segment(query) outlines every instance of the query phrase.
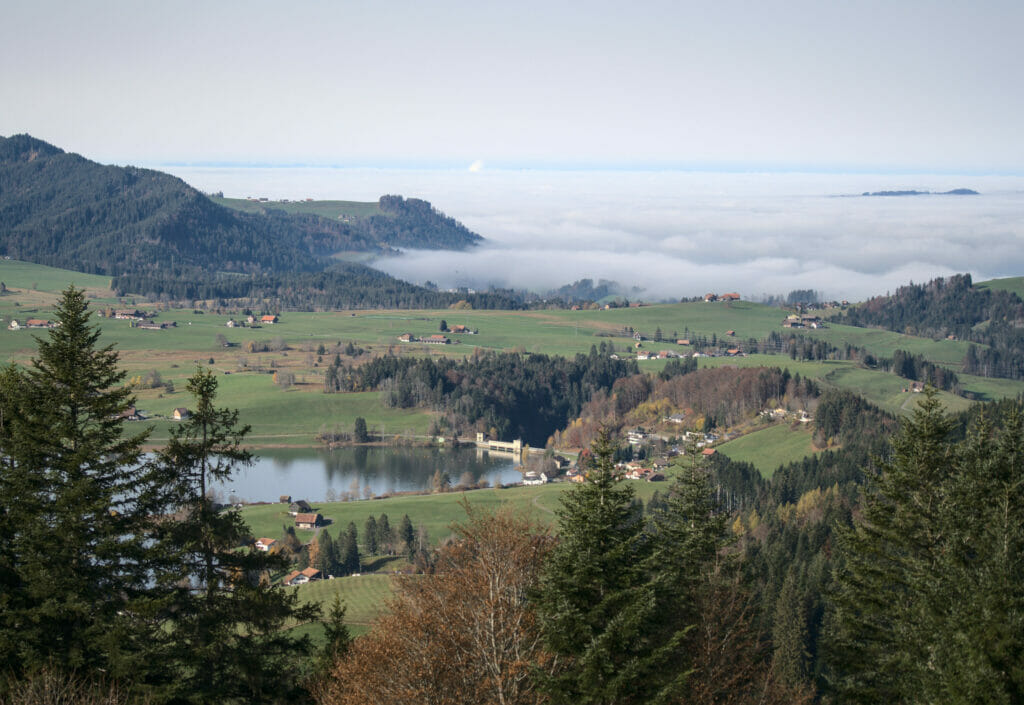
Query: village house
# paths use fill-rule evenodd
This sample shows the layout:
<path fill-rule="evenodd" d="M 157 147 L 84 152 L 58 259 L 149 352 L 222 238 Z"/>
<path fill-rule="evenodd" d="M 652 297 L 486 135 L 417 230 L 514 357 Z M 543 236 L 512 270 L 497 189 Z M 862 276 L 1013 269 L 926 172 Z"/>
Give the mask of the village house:
<path fill-rule="evenodd" d="M 260 551 L 267 552 L 276 544 L 276 540 L 271 538 L 258 538 L 255 543 L 255 548 Z"/>
<path fill-rule="evenodd" d="M 398 341 L 405 343 L 410 343 L 415 340 L 414 336 L 410 333 L 404 333 L 398 337 Z"/>
<path fill-rule="evenodd" d="M 12 320 L 8 326 L 9 331 L 10 330 L 18 330 L 22 327 L 16 319 L 12 319 Z"/>
<path fill-rule="evenodd" d="M 114 315 L 115 319 L 126 320 L 131 320 L 142 321 L 146 319 L 146 314 L 136 309 L 124 309 L 120 310 L 115 310 Z"/>
<path fill-rule="evenodd" d="M 26 327 L 31 328 L 53 328 L 54 324 L 50 321 L 46 319 L 39 319 L 31 318 L 26 321 Z"/>
<path fill-rule="evenodd" d="M 543 472 L 539 473 L 532 471 L 525 473 L 522 485 L 530 486 L 546 484 L 549 480 L 548 476 Z"/>
<path fill-rule="evenodd" d="M 718 300 L 718 296 L 713 293 L 708 293 L 704 295 L 704 302 L 714 302 Z"/>
<path fill-rule="evenodd" d="M 300 513 L 295 515 L 295 527 L 301 529 L 313 529 L 319 526 L 322 522 L 322 516 L 318 513 Z"/>
<path fill-rule="evenodd" d="M 262 315 L 260 319 L 261 324 L 271 325 L 279 322 L 278 316 L 274 315 Z"/>
<path fill-rule="evenodd" d="M 175 420 L 183 420 L 188 418 L 190 414 L 189 410 L 183 407 L 179 407 L 174 409 L 172 415 Z"/>
<path fill-rule="evenodd" d="M 322 579 L 322 575 L 320 571 L 311 567 L 309 567 L 301 571 L 294 571 L 290 573 L 284 578 L 283 583 L 286 586 L 295 586 Z"/>
<path fill-rule="evenodd" d="M 314 510 L 306 500 L 296 500 L 295 502 L 291 502 L 289 506 L 289 512 L 293 517 L 301 513 L 310 513 Z"/>
<path fill-rule="evenodd" d="M 116 416 L 117 418 L 134 421 L 143 420 L 143 416 L 138 412 L 135 406 L 130 406 Z"/>
<path fill-rule="evenodd" d="M 287 504 L 291 503 L 292 499 L 290 495 L 280 495 L 279 498 L 279 502 Z"/>
<path fill-rule="evenodd" d="M 721 300 L 726 301 L 739 301 L 741 298 L 738 293 L 733 292 L 731 293 L 726 293 L 721 296 Z"/>
<path fill-rule="evenodd" d="M 458 334 L 474 334 L 474 331 L 470 329 L 464 325 L 456 325 L 450 328 L 450 332 Z"/>
<path fill-rule="evenodd" d="M 451 342 L 450 339 L 443 335 L 439 334 L 434 334 L 428 337 L 420 339 L 420 342 L 431 344 L 448 344 Z"/>

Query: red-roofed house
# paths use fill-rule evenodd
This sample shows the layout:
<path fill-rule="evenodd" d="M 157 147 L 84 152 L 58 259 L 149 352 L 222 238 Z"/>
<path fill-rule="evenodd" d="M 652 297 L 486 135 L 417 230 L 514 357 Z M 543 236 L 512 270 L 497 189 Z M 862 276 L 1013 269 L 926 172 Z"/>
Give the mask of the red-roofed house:
<path fill-rule="evenodd" d="M 279 319 L 276 315 L 262 315 L 260 319 L 260 324 L 273 324 L 277 323 Z"/>
<path fill-rule="evenodd" d="M 313 529 L 320 525 L 322 521 L 322 516 L 318 513 L 300 513 L 295 516 L 295 524 L 296 528 L 305 529 Z"/>
<path fill-rule="evenodd" d="M 294 571 L 288 574 L 284 579 L 283 584 L 287 586 L 292 586 L 304 584 L 316 580 L 322 579 L 321 572 L 315 568 L 309 567 L 301 571 Z"/>
<path fill-rule="evenodd" d="M 255 545 L 256 549 L 264 552 L 268 552 L 273 546 L 276 542 L 276 540 L 271 538 L 260 538 L 256 540 Z"/>

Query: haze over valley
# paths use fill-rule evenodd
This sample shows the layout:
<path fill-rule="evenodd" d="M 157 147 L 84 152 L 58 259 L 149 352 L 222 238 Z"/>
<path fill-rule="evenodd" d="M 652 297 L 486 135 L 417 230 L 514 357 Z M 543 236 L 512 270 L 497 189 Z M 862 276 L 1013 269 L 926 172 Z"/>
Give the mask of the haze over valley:
<path fill-rule="evenodd" d="M 1017 275 L 1024 269 L 1024 177 L 951 174 L 722 173 L 687 171 L 621 171 L 470 169 L 417 169 L 201 167 L 153 164 L 204 191 L 240 197 L 344 199 L 370 202 L 385 192 L 423 198 L 485 238 L 480 246 L 464 252 L 415 251 L 374 261 L 373 266 L 415 283 L 431 281 L 444 288 L 497 286 L 545 291 L 582 278 L 614 280 L 653 299 L 676 299 L 734 289 L 747 298 L 783 294 L 793 289 L 815 289 L 827 298 L 857 300 L 892 290 L 902 284 L 967 271 L 977 280 Z M 946 191 L 962 187 L 973 188 L 980 196 L 859 197 L 864 191 L 907 190 Z"/>

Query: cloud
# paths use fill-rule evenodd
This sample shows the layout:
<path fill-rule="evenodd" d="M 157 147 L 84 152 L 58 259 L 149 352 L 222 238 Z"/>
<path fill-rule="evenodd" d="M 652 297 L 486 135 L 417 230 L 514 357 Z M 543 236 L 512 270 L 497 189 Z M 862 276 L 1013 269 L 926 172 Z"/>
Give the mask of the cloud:
<path fill-rule="evenodd" d="M 506 170 L 489 168 L 482 174 L 461 169 L 443 170 L 326 169 L 205 170 L 192 168 L 175 171 L 198 188 L 238 195 L 257 193 L 273 197 L 375 200 L 383 192 L 424 198 L 486 238 L 485 244 L 465 253 L 417 251 L 378 261 L 376 267 L 411 281 L 480 288 L 490 285 L 545 291 L 582 278 L 609 279 L 644 289 L 648 297 L 674 299 L 701 295 L 708 291 L 737 291 L 747 297 L 813 287 L 831 298 L 857 300 L 889 291 L 912 280 L 920 282 L 957 272 L 969 272 L 977 279 L 1024 275 L 1024 177 L 963 175 L 719 174 L 699 172 L 611 172 Z M 845 195 L 893 189 L 944 191 L 959 187 L 975 188 L 983 195 L 876 198 Z"/>
<path fill-rule="evenodd" d="M 484 164 L 482 160 L 476 160 L 472 162 L 468 168 L 468 171 L 472 173 L 478 173 L 482 171 L 484 167 Z"/>

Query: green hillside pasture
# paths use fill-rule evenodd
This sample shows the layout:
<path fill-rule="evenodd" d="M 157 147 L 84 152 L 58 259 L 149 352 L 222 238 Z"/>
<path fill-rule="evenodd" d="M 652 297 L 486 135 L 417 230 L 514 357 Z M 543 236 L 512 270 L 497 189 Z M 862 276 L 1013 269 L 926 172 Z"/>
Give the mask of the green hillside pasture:
<path fill-rule="evenodd" d="M 865 369 L 851 365 L 844 367 L 837 367 L 828 374 L 825 381 L 840 388 L 847 389 L 859 394 L 879 407 L 896 415 L 910 414 L 916 401 L 921 398 L 919 394 L 902 391 L 910 385 L 908 381 L 894 375 Z M 947 392 L 939 392 L 939 398 L 947 411 L 954 413 L 968 408 L 973 402 Z"/>
<path fill-rule="evenodd" d="M 958 370 L 970 345 L 965 341 L 935 340 L 872 328 L 865 328 L 829 323 L 828 328 L 803 330 L 801 334 L 813 339 L 823 339 L 838 347 L 848 343 L 853 346 L 865 348 L 877 356 L 891 358 L 895 350 L 900 349 L 916 354 L 922 354 L 926 359 L 954 370 Z"/>
<path fill-rule="evenodd" d="M 1006 278 L 995 279 L 983 282 L 975 282 L 973 285 L 979 288 L 987 288 L 997 290 L 1007 291 L 1016 295 L 1024 300 L 1024 277 L 1012 277 Z"/>
<path fill-rule="evenodd" d="M 22 320 L 32 317 L 49 318 L 54 304 L 62 290 L 72 283 L 77 287 L 85 290 L 90 299 L 106 302 L 113 301 L 109 277 L 86 274 L 14 260 L 0 260 L 0 281 L 6 285 L 8 292 L 0 298 L 0 315 L 4 329 L 12 318 Z"/>
<path fill-rule="evenodd" d="M 717 446 L 717 450 L 733 460 L 752 463 L 764 477 L 770 479 L 776 469 L 786 463 L 798 461 L 817 452 L 812 445 L 812 424 L 799 424 L 796 429 L 787 423 L 780 423 Z"/>
<path fill-rule="evenodd" d="M 353 521 L 361 535 L 367 516 L 379 517 L 382 513 L 387 514 L 391 525 L 397 528 L 406 513 L 415 526 L 424 525 L 433 546 L 449 535 L 453 524 L 465 521 L 466 515 L 461 503 L 466 499 L 474 508 L 491 509 L 508 504 L 541 522 L 553 524 L 561 493 L 573 486 L 567 482 L 558 482 L 535 487 L 516 487 L 504 489 L 488 489 L 425 495 L 398 495 L 382 499 L 327 503 L 313 503 L 314 509 L 332 522 L 326 529 L 335 538 Z M 248 505 L 241 511 L 254 536 L 278 537 L 282 536 L 282 525 L 293 525 L 293 519 L 287 512 L 287 506 L 282 504 Z M 650 483 L 642 481 L 627 481 L 632 485 L 637 496 L 646 502 L 658 488 L 664 493 L 669 483 Z M 310 541 L 313 531 L 301 530 L 296 532 L 302 541 Z"/>
<path fill-rule="evenodd" d="M 278 210 L 296 214 L 310 214 L 333 220 L 348 218 L 362 218 L 382 214 L 378 202 L 360 202 L 333 200 L 295 201 L 284 202 L 278 201 L 267 201 L 261 202 L 240 198 L 231 198 L 211 197 L 214 202 L 232 209 L 252 213 L 262 213 L 270 209 Z"/>
<path fill-rule="evenodd" d="M 393 594 L 391 575 L 366 574 L 311 582 L 304 585 L 286 589 L 297 593 L 301 604 L 318 603 L 323 605 L 325 618 L 335 596 L 339 596 L 347 607 L 346 623 L 367 628 L 371 621 L 383 611 L 384 602 Z"/>
<path fill-rule="evenodd" d="M 283 390 L 274 384 L 270 374 L 233 374 L 219 376 L 217 405 L 239 410 L 239 422 L 253 426 L 246 442 L 256 446 L 288 445 L 303 446 L 317 446 L 315 436 L 322 430 L 338 429 L 351 432 L 356 417 L 364 417 L 371 431 L 389 437 L 407 434 L 426 435 L 433 417 L 430 412 L 419 409 L 386 409 L 379 402 L 380 395 L 375 392 L 324 394 L 316 387 L 304 389 L 298 386 Z M 155 428 L 150 441 L 156 445 L 166 442 L 169 430 L 176 422 L 170 419 L 175 407 L 190 407 L 193 399 L 185 390 L 186 378 L 195 370 L 179 370 L 183 376 L 174 379 L 175 393 L 168 394 L 155 390 L 140 391 L 136 406 L 149 415 Z"/>

